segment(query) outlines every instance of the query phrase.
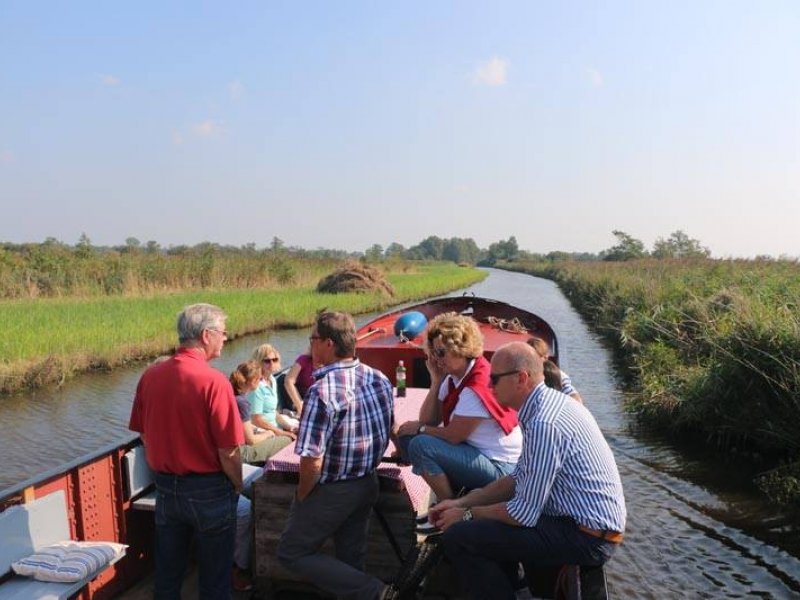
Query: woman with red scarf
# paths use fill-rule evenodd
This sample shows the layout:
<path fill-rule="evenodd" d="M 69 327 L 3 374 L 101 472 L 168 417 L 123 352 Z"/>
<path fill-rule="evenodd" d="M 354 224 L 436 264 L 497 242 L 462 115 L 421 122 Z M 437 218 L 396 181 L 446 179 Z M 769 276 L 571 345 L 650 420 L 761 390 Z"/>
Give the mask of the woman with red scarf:
<path fill-rule="evenodd" d="M 483 356 L 483 341 L 479 328 L 472 318 L 452 312 L 439 315 L 430 321 L 426 333 L 427 366 L 431 377 L 431 387 L 420 411 L 419 420 L 406 422 L 399 427 L 400 444 L 415 473 L 421 475 L 431 487 L 438 500 L 453 498 L 454 490 L 478 488 L 512 472 L 521 452 L 522 435 L 518 425 L 516 411 L 499 405 L 490 388 L 490 364 Z"/>

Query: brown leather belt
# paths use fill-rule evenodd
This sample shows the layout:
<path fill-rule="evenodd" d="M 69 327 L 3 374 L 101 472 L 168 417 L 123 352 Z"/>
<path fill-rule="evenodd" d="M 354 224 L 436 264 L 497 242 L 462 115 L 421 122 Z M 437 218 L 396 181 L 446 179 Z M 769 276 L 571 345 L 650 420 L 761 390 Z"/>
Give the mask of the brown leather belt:
<path fill-rule="evenodd" d="M 583 532 L 592 536 L 615 543 L 621 543 L 624 537 L 624 533 L 608 530 L 597 530 L 586 527 L 582 525 L 578 525 L 578 529 Z"/>

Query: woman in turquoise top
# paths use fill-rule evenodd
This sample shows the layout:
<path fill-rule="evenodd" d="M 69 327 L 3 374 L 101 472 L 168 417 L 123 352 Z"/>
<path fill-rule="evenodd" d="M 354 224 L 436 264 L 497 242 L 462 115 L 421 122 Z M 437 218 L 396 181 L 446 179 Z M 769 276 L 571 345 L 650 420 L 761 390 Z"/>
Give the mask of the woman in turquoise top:
<path fill-rule="evenodd" d="M 256 426 L 265 430 L 271 431 L 276 435 L 286 436 L 294 440 L 298 424 L 297 420 L 278 413 L 278 399 L 277 384 L 273 373 L 280 371 L 280 354 L 271 344 L 264 344 L 256 348 L 252 358 L 261 365 L 262 377 L 257 388 L 247 394 L 251 407 L 251 422 Z"/>

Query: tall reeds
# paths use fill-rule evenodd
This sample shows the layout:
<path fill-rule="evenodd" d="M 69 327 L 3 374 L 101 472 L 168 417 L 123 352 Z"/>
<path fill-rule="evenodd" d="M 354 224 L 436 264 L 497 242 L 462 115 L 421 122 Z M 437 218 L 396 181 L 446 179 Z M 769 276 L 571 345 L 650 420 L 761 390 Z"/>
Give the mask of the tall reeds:
<path fill-rule="evenodd" d="M 683 261 L 646 260 L 617 263 L 603 262 L 507 265 L 511 268 L 554 279 L 579 311 L 614 344 L 626 367 L 627 378 L 635 393 L 630 396 L 630 409 L 665 430 L 695 433 L 726 452 L 737 449 L 785 460 L 800 457 L 800 264 L 787 261 L 703 260 Z"/>

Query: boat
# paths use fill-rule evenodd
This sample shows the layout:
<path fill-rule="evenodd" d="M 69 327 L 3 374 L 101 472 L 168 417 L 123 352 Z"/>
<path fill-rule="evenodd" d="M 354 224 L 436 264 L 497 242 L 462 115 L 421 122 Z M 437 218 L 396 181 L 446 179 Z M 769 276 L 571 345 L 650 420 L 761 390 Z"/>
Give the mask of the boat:
<path fill-rule="evenodd" d="M 425 364 L 426 358 L 423 347 L 424 337 L 424 323 L 441 313 L 452 312 L 470 317 L 476 321 L 484 339 L 484 356 L 490 360 L 497 348 L 512 341 L 524 341 L 533 336 L 543 339 L 551 348 L 551 360 L 558 364 L 558 342 L 552 327 L 540 317 L 532 313 L 500 301 L 472 296 L 456 296 L 436 299 L 387 313 L 362 326 L 357 332 L 357 355 L 361 361 L 383 372 L 395 383 L 395 372 L 399 361 L 404 360 L 408 387 L 429 388 L 430 378 Z M 403 318 L 415 314 L 423 315 L 424 319 L 410 321 L 412 336 L 402 329 Z"/>
<path fill-rule="evenodd" d="M 0 492 L 0 511 L 5 511 L 16 505 L 29 506 L 54 494 L 64 494 L 71 540 L 120 542 L 128 545 L 126 554 L 84 586 L 78 597 L 103 599 L 117 597 L 152 571 L 154 530 L 152 497 L 154 493 L 146 475 L 148 468 L 142 459 L 141 442 L 138 436 L 132 436 Z M 404 417 L 414 418 L 431 382 L 425 364 L 424 323 L 443 312 L 453 312 L 474 318 L 484 336 L 485 355 L 489 359 L 498 347 L 512 341 L 525 341 L 531 336 L 540 337 L 550 345 L 553 362 L 558 362 L 558 342 L 552 327 L 539 316 L 499 301 L 472 296 L 435 299 L 389 312 L 360 327 L 357 333 L 357 356 L 365 363 L 382 371 L 395 383 L 395 371 L 401 360 L 407 368 L 407 396 L 395 402 Z M 379 577 L 388 579 L 401 568 L 419 542 L 414 531 L 414 521 L 420 506 L 426 502 L 409 468 L 387 460 L 382 466 L 380 507 L 371 526 L 368 569 L 373 562 Z M 274 555 L 276 537 L 293 495 L 296 478 L 291 465 L 293 455 L 290 445 L 266 463 L 263 476 L 253 484 L 253 503 L 255 530 L 255 571 L 257 587 L 267 596 L 281 581 L 282 573 Z M 9 575 L 0 561 L 0 598 Z M 444 586 L 450 585 L 444 575 Z"/>

